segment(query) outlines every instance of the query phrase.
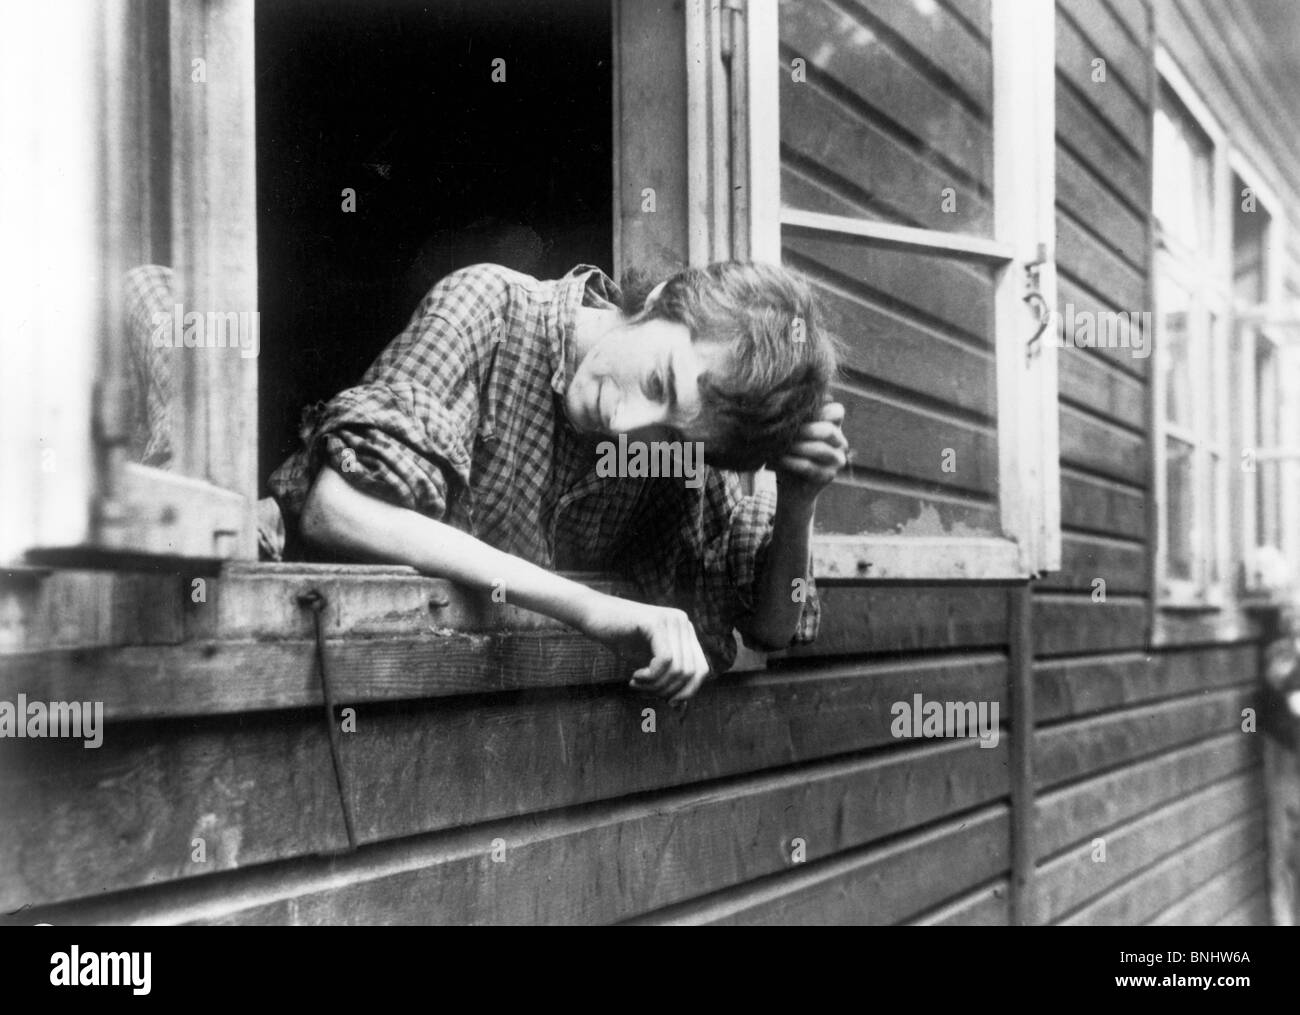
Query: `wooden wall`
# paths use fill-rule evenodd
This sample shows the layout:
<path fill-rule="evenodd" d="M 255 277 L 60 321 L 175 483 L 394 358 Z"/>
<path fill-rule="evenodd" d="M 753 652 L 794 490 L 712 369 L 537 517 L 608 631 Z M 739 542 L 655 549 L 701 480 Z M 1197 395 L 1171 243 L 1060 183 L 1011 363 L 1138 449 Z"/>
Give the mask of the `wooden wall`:
<path fill-rule="evenodd" d="M 1002 593 L 829 589 L 827 639 L 819 663 L 719 680 L 683 717 L 660 705 L 650 733 L 643 701 L 627 694 L 613 655 L 556 626 L 401 569 L 245 566 L 208 581 L 205 603 L 190 602 L 188 576 L 140 576 L 130 585 L 102 576 L 61 573 L 12 579 L 3 586 L 7 636 L 0 677 L 2 699 L 102 699 L 109 722 L 102 748 L 87 750 L 77 741 L 5 740 L 0 768 L 0 908 L 24 922 L 546 922 L 824 920 L 902 921 L 941 907 L 968 918 L 1004 919 L 1009 836 L 1007 737 L 995 750 L 952 739 L 900 745 L 889 735 L 890 703 L 907 698 L 921 677 L 932 696 L 979 700 L 1005 698 L 1004 604 Z M 345 856 L 322 856 L 347 846 L 321 708 L 309 614 L 296 600 L 311 588 L 325 594 L 326 655 L 338 703 L 356 709 L 356 731 L 342 735 L 342 757 L 361 848 Z M 868 636 L 877 655 L 840 662 L 832 656 Z M 892 658 L 919 645 L 942 648 L 924 660 Z M 805 841 L 807 863 L 794 863 L 795 838 Z"/>
<path fill-rule="evenodd" d="M 231 923 L 827 923 L 1004 924 L 1012 920 L 1013 875 L 1024 879 L 1024 917 L 1048 923 L 1259 922 L 1265 919 L 1259 743 L 1239 728 L 1258 676 L 1254 642 L 1190 627 L 1158 648 L 1151 643 L 1150 361 L 1121 350 L 1060 350 L 1063 570 L 1034 584 L 1026 645 L 1019 643 L 1018 591 L 974 584 L 932 587 L 824 583 L 822 636 L 815 646 L 711 684 L 684 714 L 628 695 L 612 655 L 555 626 L 397 569 L 229 568 L 194 604 L 187 575 L 19 574 L 0 584 L 0 698 L 99 697 L 111 723 L 102 749 L 54 741 L 0 742 L 0 912 L 32 906 L 11 919 Z M 988 230 L 988 0 L 939 0 L 924 31 L 913 6 L 877 0 L 809 0 L 782 5 L 783 68 L 804 54 L 809 82 L 782 91 L 785 196 L 796 206 L 943 228 L 938 191 L 957 180 L 960 229 Z M 877 253 L 794 230 L 785 237 L 788 260 L 812 274 L 850 348 L 845 397 L 860 457 L 851 476 L 826 497 L 824 529 L 890 531 L 930 504 L 944 528 L 987 529 L 994 508 L 993 369 L 985 280 L 968 267 Z M 1061 300 L 1081 310 L 1149 308 L 1149 194 L 1152 31 L 1146 7 L 1131 0 L 1060 0 L 1058 32 L 1058 232 Z M 361 848 L 349 854 L 325 733 L 309 617 L 295 598 L 311 587 L 326 594 L 327 657 L 340 703 L 358 710 L 341 750 Z M 1000 702 L 1001 737 L 993 750 L 965 739 L 897 740 L 890 732 L 893 702 L 925 699 Z M 814 44 L 826 25 L 847 26 L 864 64 Z M 1032 730 L 1016 730 L 1011 709 L 1016 679 L 1033 691 Z M 945 479 L 936 450 L 956 444 L 970 470 Z M 1108 61 L 1105 85 L 1090 80 L 1096 55 Z M 1025 777 L 1031 798 L 1014 808 L 1017 777 Z M 649 242 L 677 249 L 663 222 Z M 1030 843 L 1029 861 L 1015 865 L 1014 842 Z M 1093 579 L 1106 580 L 1106 601 L 1094 602 Z"/>
<path fill-rule="evenodd" d="M 1035 919 L 1063 923 L 1214 922 L 1224 919 L 1265 921 L 1262 776 L 1258 741 L 1241 730 L 1243 708 L 1255 705 L 1256 644 L 1172 620 L 1161 647 L 1153 646 L 1151 422 L 1152 362 L 1125 349 L 1060 349 L 1063 570 L 1036 583 L 1034 613 L 1036 849 Z M 1084 312 L 1150 309 L 1149 243 L 1153 35 L 1146 6 L 1123 0 L 1059 0 L 1057 31 L 1057 215 L 1060 300 Z M 1106 81 L 1093 80 L 1093 60 L 1106 60 Z M 1105 581 L 1105 602 L 1094 601 L 1095 579 Z"/>

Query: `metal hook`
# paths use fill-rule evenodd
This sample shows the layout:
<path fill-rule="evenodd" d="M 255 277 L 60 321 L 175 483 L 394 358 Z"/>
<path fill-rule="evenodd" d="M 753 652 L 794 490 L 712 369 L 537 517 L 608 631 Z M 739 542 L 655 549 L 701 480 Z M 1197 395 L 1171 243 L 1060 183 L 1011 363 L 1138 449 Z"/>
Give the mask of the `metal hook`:
<path fill-rule="evenodd" d="M 1027 361 L 1032 359 L 1038 350 L 1037 344 L 1050 322 L 1051 311 L 1044 297 L 1036 289 L 1023 296 L 1024 301 L 1034 310 L 1038 323 L 1038 327 L 1027 343 L 1026 352 Z"/>

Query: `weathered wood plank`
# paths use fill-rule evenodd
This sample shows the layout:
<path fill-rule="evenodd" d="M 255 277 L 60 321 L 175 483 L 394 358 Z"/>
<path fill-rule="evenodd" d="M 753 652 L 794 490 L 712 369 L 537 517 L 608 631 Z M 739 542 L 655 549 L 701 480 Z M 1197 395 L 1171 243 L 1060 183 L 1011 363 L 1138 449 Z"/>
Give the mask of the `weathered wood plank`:
<path fill-rule="evenodd" d="M 1006 926 L 1010 924 L 1009 881 L 1000 880 L 992 886 L 979 889 L 918 918 L 907 922 L 919 926 Z"/>
<path fill-rule="evenodd" d="M 1129 596 L 1108 596 L 1104 602 L 1094 601 L 1090 595 L 1043 592 L 1035 596 L 1034 652 L 1036 657 L 1126 650 L 1144 647 L 1147 637 L 1148 604 L 1145 600 Z"/>
<path fill-rule="evenodd" d="M 854 468 L 929 484 L 933 488 L 952 488 L 991 496 L 997 491 L 998 473 L 996 434 L 991 426 L 940 414 L 890 395 L 865 392 L 841 383 L 834 388 L 835 398 L 845 406 L 844 433 L 853 452 Z"/>
<path fill-rule="evenodd" d="M 1253 86 L 1240 65 L 1236 63 L 1221 20 L 1206 3 L 1188 3 L 1181 0 L 1155 0 L 1161 42 L 1168 47 L 1222 124 L 1233 127 L 1240 147 L 1247 148 L 1257 163 L 1295 164 L 1300 152 L 1288 117 L 1276 122 L 1269 114 L 1269 94 Z M 1262 57 L 1252 52 L 1249 62 L 1262 63 Z"/>
<path fill-rule="evenodd" d="M 1058 16 L 1064 14 L 1087 43 L 1093 57 L 1103 57 L 1106 61 L 1107 83 L 1111 82 L 1111 74 L 1117 73 L 1137 104 L 1149 108 L 1148 79 L 1151 58 L 1150 53 L 1130 33 L 1129 27 L 1104 0 L 1057 0 Z M 1120 6 L 1134 8 L 1133 0 L 1120 0 Z"/>
<path fill-rule="evenodd" d="M 184 637 L 184 604 L 189 600 L 189 580 L 178 573 L 114 573 L 53 569 L 42 572 L 24 572 L 5 579 L 0 572 L 0 661 L 6 653 L 26 652 L 49 648 L 86 647 L 111 644 L 150 645 L 174 644 Z"/>
<path fill-rule="evenodd" d="M 1099 113 L 1141 160 L 1149 157 L 1149 146 L 1146 105 L 1121 77 L 1119 67 L 1111 68 L 1108 63 L 1113 60 L 1123 61 L 1120 52 L 1100 51 L 1094 43 L 1083 36 L 1069 15 L 1056 17 L 1056 57 L 1058 74 L 1073 84 L 1086 101 Z M 1106 78 L 1102 81 L 1095 80 L 1093 61 L 1099 58 L 1107 59 Z M 1133 85 L 1143 87 L 1140 77 Z"/>
<path fill-rule="evenodd" d="M 1037 805 L 1036 840 L 1040 857 L 1049 857 L 1073 843 L 1092 838 L 1095 834 L 1134 818 L 1155 807 L 1249 768 L 1257 774 L 1260 761 L 1258 741 L 1233 732 L 1170 751 L 1152 759 L 1041 795 Z"/>
<path fill-rule="evenodd" d="M 1071 309 L 1074 314 L 1074 334 L 1068 338 L 1070 348 L 1062 352 L 1098 357 L 1109 366 L 1144 381 L 1149 373 L 1155 319 L 1142 316 L 1137 317 L 1139 327 L 1136 335 L 1132 331 L 1127 313 L 1142 310 L 1149 305 L 1144 295 L 1139 303 L 1121 309 L 1112 294 L 1107 293 L 1105 299 L 1081 287 L 1081 283 L 1096 287 L 1097 279 L 1073 277 L 1068 266 L 1062 266 L 1058 282 L 1059 311 L 1064 316 L 1067 329 Z M 1084 314 L 1091 315 L 1095 335 L 1099 323 L 1104 329 L 1114 328 L 1114 338 L 1103 339 L 1110 344 L 1079 348 L 1075 343 L 1085 341 L 1086 330 L 1082 320 Z"/>
<path fill-rule="evenodd" d="M 965 96 L 987 114 L 991 116 L 992 98 L 992 57 L 990 45 L 976 37 L 950 12 L 939 6 L 924 10 L 917 5 L 896 3 L 891 0 L 852 0 L 853 5 L 866 11 L 875 22 L 888 28 L 926 59 L 930 65 L 927 72 L 948 77 Z"/>
<path fill-rule="evenodd" d="M 1145 430 L 1147 423 L 1147 389 L 1140 381 L 1112 366 L 1110 360 L 1088 349 L 1069 346 L 1061 349 L 1058 356 L 1062 400 L 1082 407 L 1098 415 L 1137 430 Z"/>
<path fill-rule="evenodd" d="M 369 569 L 347 565 L 292 565 L 233 566 L 208 583 L 206 603 L 190 605 L 188 632 L 190 636 L 236 640 L 300 639 L 314 637 L 314 614 L 298 601 L 301 594 L 318 590 L 328 601 L 322 615 L 326 636 L 407 636 L 440 632 L 571 631 L 564 624 L 511 604 L 509 590 L 504 590 L 504 602 L 494 602 L 489 592 L 476 590 L 419 574 L 414 568 Z M 572 576 L 604 593 L 625 594 L 631 590 L 605 576 L 584 574 Z"/>
<path fill-rule="evenodd" d="M 1130 266 L 1144 275 L 1147 255 L 1148 236 L 1146 219 L 1136 213 L 1105 186 L 1102 178 L 1082 162 L 1066 147 L 1057 146 L 1057 205 L 1078 222 L 1089 223 L 1102 230 L 1112 250 Z"/>
<path fill-rule="evenodd" d="M 819 587 L 823 612 L 818 642 L 769 656 L 770 663 L 783 658 L 795 659 L 836 654 L 1005 646 L 1007 637 L 1007 610 L 1005 593 L 999 589 L 962 587 L 926 588 L 882 588 L 824 584 Z"/>
<path fill-rule="evenodd" d="M 1151 36 L 1149 13 L 1149 3 L 1145 0 L 1106 0 L 1106 6 L 1125 27 L 1138 45 L 1145 50 L 1148 46 Z"/>
<path fill-rule="evenodd" d="M 1186 897 L 1153 917 L 1147 924 L 1158 926 L 1206 926 L 1213 925 L 1244 898 L 1258 892 L 1264 885 L 1266 878 L 1266 853 L 1261 848 L 1249 854 Z"/>
<path fill-rule="evenodd" d="M 884 216 L 882 210 L 873 208 L 870 198 L 850 191 L 839 181 L 822 172 L 820 168 L 798 160 L 798 156 L 783 149 L 780 176 L 781 205 L 786 208 L 814 211 L 854 218 L 878 219 Z"/>
<path fill-rule="evenodd" d="M 897 127 L 901 136 L 917 139 L 931 153 L 942 158 L 988 190 L 992 187 L 992 141 L 990 128 L 968 108 L 956 100 L 850 12 L 822 0 L 807 0 L 801 3 L 780 5 L 780 37 L 783 51 L 782 72 L 788 78 L 791 58 L 806 59 L 810 80 L 815 69 L 881 118 Z"/>
<path fill-rule="evenodd" d="M 1216 926 L 1268 926 L 1272 924 L 1268 891 L 1260 891 L 1251 896 L 1217 921 Z"/>
<path fill-rule="evenodd" d="M 1036 589 L 1082 591 L 1092 594 L 1126 594 L 1148 595 L 1150 579 L 1147 548 L 1144 544 L 1118 541 L 1102 537 L 1065 532 L 1062 536 L 1062 567 L 1034 584 Z M 1098 578 L 1105 582 L 1104 586 L 1096 585 Z"/>
<path fill-rule="evenodd" d="M 1223 644 L 1257 643 L 1262 635 L 1260 619 L 1253 614 L 1239 613 L 1164 611 L 1158 615 L 1154 639 L 1163 649 L 1191 649 L 1215 643 Z"/>
<path fill-rule="evenodd" d="M 1138 435 L 1066 405 L 1062 405 L 1059 410 L 1060 458 L 1063 463 L 1139 487 L 1149 485 L 1149 466 L 1146 437 Z"/>
<path fill-rule="evenodd" d="M 1036 923 L 1055 923 L 1067 912 L 1079 907 L 1189 842 L 1262 805 L 1262 788 L 1254 772 L 1248 772 L 1149 813 L 1131 824 L 1101 832 L 1039 868 L 1035 879 Z M 1098 860 L 1099 850 L 1104 848 L 1104 859 Z"/>
<path fill-rule="evenodd" d="M 1171 904 L 1187 897 L 1209 878 L 1241 858 L 1257 852 L 1262 836 L 1262 827 L 1257 820 L 1247 817 L 1235 821 L 1194 842 L 1133 878 L 1123 882 L 1106 894 L 1062 921 L 1065 925 L 1112 925 L 1135 926 L 1143 923 Z"/>
<path fill-rule="evenodd" d="M 1142 491 L 1069 470 L 1066 466 L 1061 473 L 1061 506 L 1063 527 L 1106 535 L 1141 540 L 1145 539 L 1147 531 L 1146 501 Z"/>
<path fill-rule="evenodd" d="M 195 642 L 161 648 L 126 647 L 34 653 L 6 657 L 0 668 L 0 692 L 10 699 L 21 690 L 32 700 L 102 700 L 109 720 L 235 714 L 254 710 L 302 708 L 322 702 L 313 640 L 287 641 Z M 526 631 L 515 634 L 488 635 L 448 632 L 404 638 L 336 638 L 326 642 L 326 659 L 336 699 L 347 704 L 423 699 L 492 692 L 612 683 L 627 679 L 633 665 L 602 646 L 571 633 Z"/>
<path fill-rule="evenodd" d="M 844 289 L 813 278 L 814 289 L 817 294 L 825 328 L 840 337 L 846 346 L 841 366 L 874 381 L 898 387 L 993 418 L 996 410 L 996 385 L 992 351 L 953 340 Z"/>
<path fill-rule="evenodd" d="M 1040 662 L 1034 667 L 1036 722 L 1040 724 L 1197 692 L 1251 684 L 1256 680 L 1254 650 L 1244 646 L 1211 646 L 1192 652 L 1127 653 L 1121 655 Z"/>
<path fill-rule="evenodd" d="M 990 345 L 991 340 L 993 284 L 991 275 L 970 268 L 948 258 L 890 250 L 863 240 L 839 237 L 800 228 L 786 227 L 783 231 L 783 259 L 787 252 L 806 262 L 812 262 L 839 282 L 874 302 L 892 307 L 900 313 L 917 316 L 918 323 L 953 329 L 967 339 Z"/>
<path fill-rule="evenodd" d="M 916 484 L 898 483 L 874 479 L 868 474 L 859 475 L 855 470 L 851 477 L 843 476 L 824 491 L 818 501 L 815 523 L 817 532 L 857 535 L 863 533 L 892 535 L 912 534 L 936 536 L 945 534 L 979 536 L 997 536 L 1001 534 L 1001 519 L 995 503 L 974 498 L 948 494 L 936 495 Z"/>
<path fill-rule="evenodd" d="M 713 898 L 647 916 L 642 922 L 664 925 L 885 925 L 899 922 L 979 881 L 994 878 L 1006 870 L 1009 863 L 1009 812 L 1003 805 L 907 838 L 882 849 L 869 849 L 797 870 L 782 877 L 722 893 Z"/>
<path fill-rule="evenodd" d="M 937 229 L 992 235 L 992 205 L 976 185 L 954 177 L 953 173 L 916 153 L 914 147 L 856 113 L 818 87 L 815 82 L 793 82 L 787 65 L 781 76 L 781 139 L 784 161 L 842 199 L 852 202 L 859 210 L 887 220 Z M 798 195 L 783 180 L 782 203 L 788 206 L 843 215 L 845 209 L 807 189 Z M 955 209 L 945 212 L 944 188 L 955 190 Z"/>
<path fill-rule="evenodd" d="M 1143 216 L 1149 204 L 1148 187 L 1148 167 L 1121 140 L 1103 117 L 1084 101 L 1071 81 L 1058 72 L 1056 94 L 1056 130 L 1058 145 L 1067 148 L 1118 194 L 1138 216 Z"/>
<path fill-rule="evenodd" d="M 920 688 L 938 700 L 1005 700 L 1005 661 L 991 654 L 938 663 L 836 668 L 812 673 L 747 674 L 704 688 L 686 716 L 623 689 L 591 689 L 357 706 L 356 731 L 342 736 L 342 753 L 360 841 L 368 843 L 824 758 L 896 743 L 890 728 L 892 702 L 909 701 Z M 326 736 L 319 713 L 282 711 L 165 722 L 108 724 L 102 748 L 87 752 L 76 740 L 4 741 L 0 799 L 13 819 L 0 824 L 0 866 L 12 872 L 0 888 L 0 910 L 342 848 L 345 838 Z M 192 862 L 193 838 L 207 841 L 207 862 Z M 655 733 L 647 732 L 648 709 L 654 709 Z"/>
<path fill-rule="evenodd" d="M 1070 214 L 1059 209 L 1056 218 L 1058 263 L 1062 271 L 1083 282 L 1095 293 L 1104 294 L 1116 303 L 1121 311 L 1127 313 L 1140 312 L 1149 308 L 1146 285 L 1145 272 L 1133 266 L 1118 256 L 1109 244 L 1098 239 Z M 1094 221 L 1092 225 L 1104 228 L 1104 223 Z"/>
<path fill-rule="evenodd" d="M 330 859 L 310 858 L 162 885 L 104 900 L 74 903 L 39 911 L 50 923 L 427 924 L 604 924 L 788 869 L 792 838 L 804 838 L 810 857 L 831 856 L 967 807 L 988 803 L 1005 790 L 1005 754 L 951 742 L 854 760 L 823 763 L 703 789 L 675 790 L 649 801 L 632 800 L 475 826 L 367 847 L 355 855 Z"/>
<path fill-rule="evenodd" d="M 1178 699 L 1052 727 L 1035 735 L 1035 778 L 1041 789 L 1158 753 L 1165 750 L 1241 726 L 1241 709 L 1255 702 L 1257 696 L 1253 688 L 1212 692 L 1188 699 Z"/>
<path fill-rule="evenodd" d="M 991 0 L 945 0 L 942 5 L 958 13 L 983 40 L 988 41 L 991 37 L 992 28 L 991 19 Z"/>

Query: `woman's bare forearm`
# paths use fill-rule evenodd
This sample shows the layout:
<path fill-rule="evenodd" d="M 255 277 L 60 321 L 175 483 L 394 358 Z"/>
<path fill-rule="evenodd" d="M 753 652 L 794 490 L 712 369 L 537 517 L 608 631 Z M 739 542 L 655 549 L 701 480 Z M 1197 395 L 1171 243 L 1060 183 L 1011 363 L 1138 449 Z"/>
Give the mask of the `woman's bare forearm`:
<path fill-rule="evenodd" d="M 405 564 L 425 573 L 482 589 L 503 588 L 507 601 L 581 629 L 602 594 L 493 547 L 453 527 L 409 509 L 395 506 L 356 489 L 328 466 L 320 471 L 305 503 L 301 523 L 303 537 L 313 545 L 362 561 Z"/>
<path fill-rule="evenodd" d="M 750 634 L 766 650 L 777 650 L 787 648 L 797 629 L 804 602 L 800 584 L 805 593 L 808 578 L 814 502 L 803 498 L 784 496 L 778 493 L 777 509 L 773 524 L 773 533 L 763 573 L 758 576 L 758 589 Z"/>

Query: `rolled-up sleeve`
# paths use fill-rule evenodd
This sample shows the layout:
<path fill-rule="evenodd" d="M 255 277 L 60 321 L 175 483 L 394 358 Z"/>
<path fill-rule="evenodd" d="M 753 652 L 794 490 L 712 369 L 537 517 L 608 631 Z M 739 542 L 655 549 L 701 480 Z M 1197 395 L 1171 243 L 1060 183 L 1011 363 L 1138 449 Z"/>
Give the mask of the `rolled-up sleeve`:
<path fill-rule="evenodd" d="M 379 355 L 359 384 L 308 410 L 299 429 L 303 447 L 272 474 L 268 485 L 286 517 L 286 528 L 295 530 L 309 489 L 320 469 L 329 466 L 354 487 L 381 500 L 463 527 L 468 526 L 468 504 L 459 496 L 469 490 L 473 441 L 478 415 L 482 368 L 491 348 L 493 313 L 504 291 L 499 268 L 483 265 L 460 270 L 438 283 L 423 300 L 407 326 Z"/>
<path fill-rule="evenodd" d="M 463 490 L 469 483 L 470 457 L 455 421 L 434 401 L 427 389 L 404 383 L 373 383 L 345 390 L 325 405 L 316 422 L 315 433 L 308 445 L 307 464 L 312 476 L 327 464 L 355 487 L 379 499 L 441 520 L 447 512 L 450 487 L 458 483 Z"/>

